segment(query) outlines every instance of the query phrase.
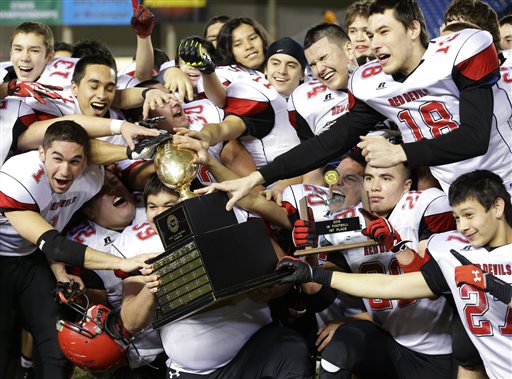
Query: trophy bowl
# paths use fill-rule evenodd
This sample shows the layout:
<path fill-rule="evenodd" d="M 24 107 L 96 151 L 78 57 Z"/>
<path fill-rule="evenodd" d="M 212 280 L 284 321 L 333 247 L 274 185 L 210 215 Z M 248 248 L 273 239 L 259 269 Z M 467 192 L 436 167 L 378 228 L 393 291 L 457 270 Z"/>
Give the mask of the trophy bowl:
<path fill-rule="evenodd" d="M 178 191 L 180 195 L 179 201 L 198 196 L 190 191 L 190 183 L 196 176 L 198 172 L 198 165 L 191 161 L 197 156 L 194 151 L 187 149 L 178 149 L 174 144 L 172 140 L 168 140 L 159 146 L 155 155 L 154 160 L 155 169 L 158 177 L 167 187 Z"/>

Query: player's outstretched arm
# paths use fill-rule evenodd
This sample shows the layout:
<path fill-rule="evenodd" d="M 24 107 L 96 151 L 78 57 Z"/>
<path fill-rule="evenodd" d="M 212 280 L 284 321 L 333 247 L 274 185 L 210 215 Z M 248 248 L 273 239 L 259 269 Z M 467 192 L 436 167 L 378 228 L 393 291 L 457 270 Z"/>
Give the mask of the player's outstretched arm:
<path fill-rule="evenodd" d="M 175 128 L 176 135 L 182 135 L 197 139 L 207 143 L 209 147 L 221 142 L 238 138 L 246 132 L 247 128 L 243 120 L 237 116 L 231 115 L 219 123 L 209 123 L 199 132 L 184 128 Z M 174 142 L 179 146 L 179 139 Z"/>
<path fill-rule="evenodd" d="M 188 101 L 194 101 L 194 89 L 190 81 L 184 72 L 180 68 L 176 67 L 170 67 L 165 70 L 163 78 L 165 83 L 165 87 L 168 88 L 171 93 L 178 93 L 178 97 L 181 102 L 185 101 L 185 97 Z"/>
<path fill-rule="evenodd" d="M 398 299 L 413 299 L 430 297 L 434 296 L 421 273 L 417 272 L 400 275 L 368 274 L 353 274 L 338 272 L 313 268 L 306 263 L 298 259 L 290 257 L 284 257 L 278 264 L 277 269 L 285 269 L 292 270 L 293 274 L 283 280 L 298 283 L 302 283 L 310 281 L 314 281 L 321 284 L 326 285 L 350 295 L 365 298 Z"/>

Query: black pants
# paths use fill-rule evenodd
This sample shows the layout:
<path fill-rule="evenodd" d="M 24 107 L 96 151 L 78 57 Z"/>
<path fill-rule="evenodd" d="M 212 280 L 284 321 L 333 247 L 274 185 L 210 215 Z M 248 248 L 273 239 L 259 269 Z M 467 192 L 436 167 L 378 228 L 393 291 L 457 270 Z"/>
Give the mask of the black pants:
<path fill-rule="evenodd" d="M 66 366 L 67 362 L 59 346 L 57 339 L 56 323 L 58 318 L 58 304 L 52 299 L 51 290 L 55 288 L 56 282 L 44 255 L 39 251 L 25 257 L 8 257 L 0 256 L 0 378 L 5 377 L 7 367 L 8 345 L 8 328 L 10 324 L 11 310 L 21 318 L 22 325 L 32 334 L 37 352 L 34 358 L 36 365 L 36 378 L 53 379 L 66 378 Z"/>
<path fill-rule="evenodd" d="M 320 379 L 349 378 L 354 374 L 361 379 L 370 378 L 389 379 L 393 378 L 438 379 L 444 378 L 448 379 L 454 377 L 455 367 L 451 354 L 445 355 L 427 355 L 415 352 L 397 343 L 391 335 L 372 322 L 364 320 L 358 320 L 346 324 L 337 329 L 332 340 L 322 353 L 322 358 L 342 369 L 335 373 L 330 373 L 321 368 L 320 373 Z"/>
<path fill-rule="evenodd" d="M 285 327 L 269 325 L 256 332 L 241 349 L 237 355 L 225 366 L 207 375 L 202 375 L 179 372 L 179 376 L 175 370 L 169 369 L 167 378 L 192 379 L 262 379 L 266 378 L 285 379 L 309 379 L 314 377 L 314 371 L 313 364 L 304 339 L 297 333 Z"/>

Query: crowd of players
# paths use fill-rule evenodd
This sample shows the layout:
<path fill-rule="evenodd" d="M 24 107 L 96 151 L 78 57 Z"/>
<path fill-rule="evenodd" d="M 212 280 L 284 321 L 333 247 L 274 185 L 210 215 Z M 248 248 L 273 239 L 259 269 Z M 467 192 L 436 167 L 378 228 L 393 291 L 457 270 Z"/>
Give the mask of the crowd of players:
<path fill-rule="evenodd" d="M 311 378 L 319 373 L 320 378 L 504 378 L 512 376 L 512 289 L 510 248 L 512 234 L 512 15 L 499 20 L 493 9 L 480 0 L 453 0 L 447 9 L 440 37 L 430 40 L 421 10 L 414 0 L 357 0 L 347 10 L 343 27 L 328 22 L 309 28 L 302 45 L 288 37 L 271 42 L 266 30 L 252 18 L 216 16 L 207 23 L 202 35 L 183 38 L 172 59 L 151 44 L 154 15 L 142 5 L 135 5 L 131 25 L 137 36 L 137 52 L 132 64 L 120 72 L 109 49 L 98 41 L 81 41 L 72 46 L 55 42 L 49 26 L 35 22 L 20 23 L 11 36 L 10 62 L 1 63 L 0 274 L 0 377 L 15 377 L 18 364 L 27 378 L 69 378 L 75 364 L 102 378 Z M 200 170 L 192 185 L 200 195 L 219 189 L 229 194 L 226 211 L 234 211 L 239 223 L 258 216 L 264 220 L 281 268 L 292 273 L 283 282 L 155 330 L 151 326 L 155 312 L 157 291 L 162 282 L 146 261 L 164 251 L 153 218 L 178 202 L 179 194 L 159 181 L 152 159 L 156 145 L 171 138 L 178 147 L 195 150 Z M 297 249 L 362 242 L 375 239 L 376 244 L 296 259 L 292 256 Z M 357 217 L 361 229 L 328 235 L 315 226 L 318 222 Z M 299 217 L 302 198 L 306 198 L 308 221 Z"/>

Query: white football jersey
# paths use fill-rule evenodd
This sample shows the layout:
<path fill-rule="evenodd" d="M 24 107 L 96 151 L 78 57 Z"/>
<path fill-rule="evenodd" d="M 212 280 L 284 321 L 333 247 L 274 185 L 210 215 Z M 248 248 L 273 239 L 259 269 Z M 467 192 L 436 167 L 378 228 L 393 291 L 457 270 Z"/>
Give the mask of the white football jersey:
<path fill-rule="evenodd" d="M 167 363 L 171 368 L 182 371 L 205 374 L 225 365 L 237 354 L 239 350 L 252 335 L 263 326 L 271 322 L 270 312 L 266 304 L 258 304 L 248 300 L 243 301 L 204 312 L 194 316 L 168 324 L 160 329 L 160 335 L 166 353 L 169 358 Z M 146 253 L 163 252 L 164 248 L 157 233 L 146 222 L 126 228 L 115 244 L 120 251 L 128 258 Z M 216 350 L 211 348 L 217 346 Z"/>
<path fill-rule="evenodd" d="M 243 79 L 250 75 L 255 75 L 260 77 L 265 78 L 265 76 L 261 71 L 244 68 L 237 65 L 230 65 L 228 66 L 220 66 L 216 67 L 215 72 L 221 83 L 226 87 Z M 204 88 L 202 75 L 198 81 L 197 90 L 199 94 L 204 94 Z"/>
<path fill-rule="evenodd" d="M 225 110 L 225 116 L 235 115 L 243 119 L 247 128 L 247 134 L 243 135 L 239 139 L 251 155 L 258 168 L 273 161 L 275 157 L 289 150 L 300 143 L 299 139 L 289 120 L 287 110 L 287 102 L 264 77 L 256 75 L 244 75 L 244 77 L 228 86 Z"/>
<path fill-rule="evenodd" d="M 313 80 L 302 84 L 293 91 L 288 100 L 288 110 L 291 123 L 295 128 L 300 138 L 304 140 L 309 133 L 311 137 L 314 135 L 318 135 L 329 129 L 336 119 L 343 114 L 348 111 L 348 93 L 341 91 L 335 91 L 330 89 L 318 80 Z M 310 128 L 310 133 L 304 132 L 302 128 Z M 302 133 L 307 133 L 305 137 Z"/>
<path fill-rule="evenodd" d="M 484 64 L 495 57 L 495 51 L 492 47 L 492 38 L 488 32 L 470 29 L 466 29 L 457 33 L 432 40 L 423 57 L 423 61 L 403 82 L 395 81 L 391 75 L 386 75 L 377 61 L 367 63 L 354 72 L 349 80 L 349 89 L 357 99 L 361 100 L 398 125 L 405 143 L 410 143 L 424 139 L 434 139 L 459 128 L 459 98 L 460 92 L 451 76 L 456 65 L 460 72 L 470 78 L 478 79 L 485 71 Z M 512 139 L 512 133 L 507 123 L 512 114 L 510 103 L 503 96 L 495 99 L 494 116 L 492 122 L 492 128 L 488 152 L 483 155 L 455 163 L 431 167 L 431 171 L 446 192 L 450 184 L 461 174 L 477 169 L 487 169 L 501 176 L 508 187 L 512 180 L 512 150 L 510 146 Z"/>
<path fill-rule="evenodd" d="M 17 152 L 17 142 L 18 138 L 33 122 L 37 121 L 37 117 L 34 111 L 21 100 L 8 99 L 2 99 L 0 103 L 0 168 L 6 160 Z"/>
<path fill-rule="evenodd" d="M 70 90 L 72 78 L 76 64 L 80 58 L 63 57 L 61 58 L 56 58 L 47 64 L 43 72 L 37 81 L 39 83 L 62 87 L 65 90 Z M 117 80 L 116 89 L 123 89 L 133 87 L 141 81 L 131 76 L 123 74 L 119 74 Z"/>
<path fill-rule="evenodd" d="M 452 313 L 444 298 L 433 299 L 400 300 L 363 299 L 368 312 L 374 321 L 384 329 L 389 332 L 398 343 L 414 351 L 428 355 L 447 354 L 452 353 L 451 340 L 451 321 Z M 402 239 L 411 241 L 410 246 L 416 250 L 421 235 L 420 226 L 429 223 L 439 224 L 439 220 L 434 216 L 442 215 L 451 217 L 451 209 L 448 204 L 447 197 L 441 190 L 431 188 L 424 191 L 411 191 L 403 195 L 387 219 L 399 233 Z M 342 252 L 353 273 L 377 273 L 391 275 L 398 275 L 402 273 L 394 253 L 387 251 L 383 246 L 379 245 L 346 250 Z M 325 237 L 336 244 L 335 238 Z"/>
<path fill-rule="evenodd" d="M 450 232 L 432 236 L 427 247 L 430 254 L 439 266 L 453 296 L 457 310 L 468 335 L 481 356 L 487 373 L 490 378 L 509 378 L 512 374 L 512 314 L 509 307 L 486 292 L 477 289 L 467 284 L 457 287 L 454 273 L 455 267 L 463 265 L 449 252 L 452 248 L 476 265 L 508 283 L 512 283 L 512 244 L 508 244 L 489 251 L 484 248 L 474 248 L 458 232 Z"/>
<path fill-rule="evenodd" d="M 17 155 L 5 162 L 0 171 L 0 207 L 4 210 L 30 210 L 38 213 L 59 232 L 65 227 L 75 212 L 101 189 L 104 181 L 104 172 L 102 167 L 90 165 L 85 168 L 79 177 L 75 179 L 68 191 L 62 194 L 53 193 L 48 181 L 44 167 L 39 157 L 38 151 L 33 151 Z M 7 256 L 21 256 L 28 255 L 35 251 L 37 247 L 21 237 L 2 213 L 0 217 L 0 255 Z"/>

